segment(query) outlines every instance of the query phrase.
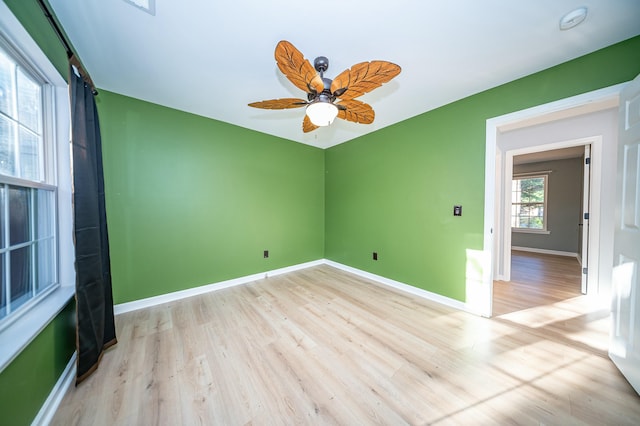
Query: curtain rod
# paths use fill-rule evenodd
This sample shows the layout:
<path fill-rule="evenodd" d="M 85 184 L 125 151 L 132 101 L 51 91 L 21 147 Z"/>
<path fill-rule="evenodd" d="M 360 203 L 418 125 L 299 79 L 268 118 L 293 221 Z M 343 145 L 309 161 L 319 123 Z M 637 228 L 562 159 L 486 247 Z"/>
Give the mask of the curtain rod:
<path fill-rule="evenodd" d="M 66 51 L 68 59 L 71 65 L 75 66 L 82 77 L 85 81 L 89 85 L 94 96 L 98 94 L 96 87 L 87 71 L 86 71 L 73 51 L 71 47 L 47 6 L 44 2 L 44 0 L 38 0 L 38 3 L 52 28 L 63 45 Z"/>

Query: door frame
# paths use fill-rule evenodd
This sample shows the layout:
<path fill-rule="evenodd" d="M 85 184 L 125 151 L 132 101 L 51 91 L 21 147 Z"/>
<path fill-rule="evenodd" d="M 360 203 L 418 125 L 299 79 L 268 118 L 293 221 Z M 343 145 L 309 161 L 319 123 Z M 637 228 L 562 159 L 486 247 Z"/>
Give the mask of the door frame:
<path fill-rule="evenodd" d="M 582 270 L 581 279 L 581 290 L 582 294 L 587 294 L 588 290 L 588 274 L 590 250 L 599 249 L 599 246 L 596 247 L 590 246 L 590 229 L 592 220 L 589 216 L 590 211 L 595 211 L 596 206 L 593 206 L 592 192 L 594 191 L 594 173 L 592 165 L 590 163 L 593 156 L 593 146 L 590 144 L 584 146 L 583 162 L 582 166 L 583 176 L 582 199 L 581 206 L 579 236 L 579 245 L 578 250 L 579 262 Z M 601 179 L 598 174 L 598 178 L 597 206 L 598 210 L 600 209 L 599 200 Z M 597 216 L 598 221 L 597 225 L 599 228 L 599 224 L 600 215 Z M 601 170 L 600 166 L 595 170 Z"/>
<path fill-rule="evenodd" d="M 510 250 L 505 250 L 504 237 L 508 234 L 510 244 L 510 232 L 504 232 L 504 210 L 500 200 L 505 199 L 504 170 L 512 170 L 513 150 L 502 151 L 498 146 L 500 132 L 517 129 L 606 109 L 617 105 L 620 93 L 625 83 L 616 85 L 526 109 L 491 118 L 486 120 L 485 171 L 484 239 L 483 246 L 484 257 L 483 280 L 481 300 L 475 301 L 477 308 L 482 315 L 488 317 L 492 316 L 493 288 L 493 280 L 503 278 L 506 261 L 505 252 L 509 251 L 508 258 L 510 270 Z M 537 151 L 556 148 L 538 148 Z"/>
<path fill-rule="evenodd" d="M 497 280 L 510 281 L 511 271 L 511 245 L 512 236 L 509 218 L 511 213 L 511 202 L 507 189 L 512 187 L 513 156 L 579 146 L 591 145 L 591 167 L 590 182 L 591 192 L 589 209 L 593 211 L 599 211 L 600 207 L 601 176 L 602 164 L 602 145 L 603 139 L 600 135 L 551 143 L 546 143 L 524 148 L 504 151 L 505 163 L 505 168 L 496 172 L 501 174 L 501 180 L 496 181 L 496 192 L 504 194 L 501 210 L 497 212 L 495 230 L 497 249 L 501 251 L 502 259 L 498 258 L 496 263 L 497 271 L 502 270 L 502 274 L 495 274 Z M 600 226 L 600 215 L 593 215 L 589 221 L 590 231 L 587 246 L 590 248 L 586 262 L 592 268 L 589 272 L 592 276 L 597 277 L 599 273 L 598 263 Z M 596 289 L 594 285 L 587 293 L 592 294 Z M 504 246 L 500 248 L 500 238 Z"/>

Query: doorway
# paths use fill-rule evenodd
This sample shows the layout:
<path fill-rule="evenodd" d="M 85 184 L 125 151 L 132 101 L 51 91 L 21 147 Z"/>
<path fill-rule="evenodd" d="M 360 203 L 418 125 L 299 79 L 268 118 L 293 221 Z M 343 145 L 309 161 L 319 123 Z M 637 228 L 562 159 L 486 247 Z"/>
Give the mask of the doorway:
<path fill-rule="evenodd" d="M 612 253 L 613 241 L 613 212 L 616 196 L 609 191 L 603 192 L 596 188 L 615 187 L 615 142 L 617 135 L 617 106 L 622 84 L 487 120 L 486 166 L 485 173 L 485 225 L 484 250 L 487 255 L 483 284 L 486 292 L 483 298 L 482 315 L 491 316 L 493 299 L 493 280 L 508 280 L 510 276 L 510 253 L 511 245 L 510 212 L 505 209 L 505 201 L 510 184 L 513 161 L 513 156 L 554 149 L 590 144 L 594 151 L 592 158 L 599 158 L 600 165 L 593 167 L 593 177 L 592 206 L 598 205 L 598 211 L 593 211 L 589 244 L 592 249 L 589 256 L 590 272 L 594 285 L 590 286 L 589 292 L 607 298 L 611 287 L 611 267 L 604 259 Z M 518 137 L 513 141 L 504 137 L 509 133 Z M 592 220 L 597 216 L 600 226 Z"/>
<path fill-rule="evenodd" d="M 554 255 L 573 257 L 582 267 L 581 288 L 582 294 L 588 294 L 589 274 L 598 275 L 598 266 L 593 256 L 598 252 L 600 215 L 590 216 L 590 210 L 600 211 L 600 180 L 602 141 L 601 135 L 591 138 L 584 138 L 554 143 L 557 148 L 529 152 L 538 146 L 526 148 L 526 154 L 520 154 L 520 150 L 513 150 L 511 171 L 505 170 L 503 209 L 506 220 L 503 231 L 505 249 L 502 281 L 511 281 L 511 251 L 515 250 Z M 539 202 L 532 204 L 524 203 L 518 212 L 518 204 L 512 205 L 511 183 L 525 185 L 530 181 L 540 182 L 535 193 L 515 191 L 515 195 L 523 194 L 526 202 L 531 197 L 537 198 Z M 589 260 L 594 261 L 594 267 L 589 271 Z M 509 143 L 508 132 L 501 136 Z M 519 133 L 514 139 L 520 138 L 523 133 Z M 550 144 L 539 145 L 545 147 Z"/>

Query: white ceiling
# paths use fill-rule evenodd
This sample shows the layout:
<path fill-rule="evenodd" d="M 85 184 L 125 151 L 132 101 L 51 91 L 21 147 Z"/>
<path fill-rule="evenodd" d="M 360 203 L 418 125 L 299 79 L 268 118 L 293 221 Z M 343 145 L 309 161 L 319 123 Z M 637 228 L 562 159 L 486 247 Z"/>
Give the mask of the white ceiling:
<path fill-rule="evenodd" d="M 585 149 L 583 145 L 574 147 L 559 149 L 543 151 L 528 154 L 518 155 L 513 157 L 513 165 L 520 165 L 524 164 L 558 160 L 575 158 L 579 158 L 583 157 Z"/>
<path fill-rule="evenodd" d="M 640 34 L 640 0 L 484 0 L 419 1 L 327 0 L 317 3 L 295 0 L 155 0 L 155 15 L 151 15 L 122 0 L 48 0 L 97 87 L 302 143 L 326 148 L 415 116 L 451 102 L 569 60 Z M 330 126 L 304 135 L 301 125 L 305 109 L 263 110 L 247 107 L 250 102 L 283 97 L 306 97 L 279 73 L 273 54 L 279 40 L 289 40 L 312 62 L 316 56 L 328 56 L 331 65 L 325 75 L 330 78 L 359 62 L 379 59 L 396 63 L 402 67 L 402 73 L 389 83 L 359 98 L 372 106 L 377 114 L 373 124 L 363 125 L 337 120 Z M 580 6 L 588 6 L 588 18 L 570 31 L 559 31 L 559 21 L 562 15 Z"/>

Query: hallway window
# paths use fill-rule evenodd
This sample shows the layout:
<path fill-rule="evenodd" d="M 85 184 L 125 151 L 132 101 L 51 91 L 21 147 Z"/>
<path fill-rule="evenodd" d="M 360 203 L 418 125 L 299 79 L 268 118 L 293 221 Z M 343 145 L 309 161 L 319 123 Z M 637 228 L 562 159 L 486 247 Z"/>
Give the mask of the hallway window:
<path fill-rule="evenodd" d="M 536 231 L 546 231 L 546 222 L 547 180 L 547 175 L 514 176 L 512 180 L 512 195 L 511 226 L 513 230 Z"/>

